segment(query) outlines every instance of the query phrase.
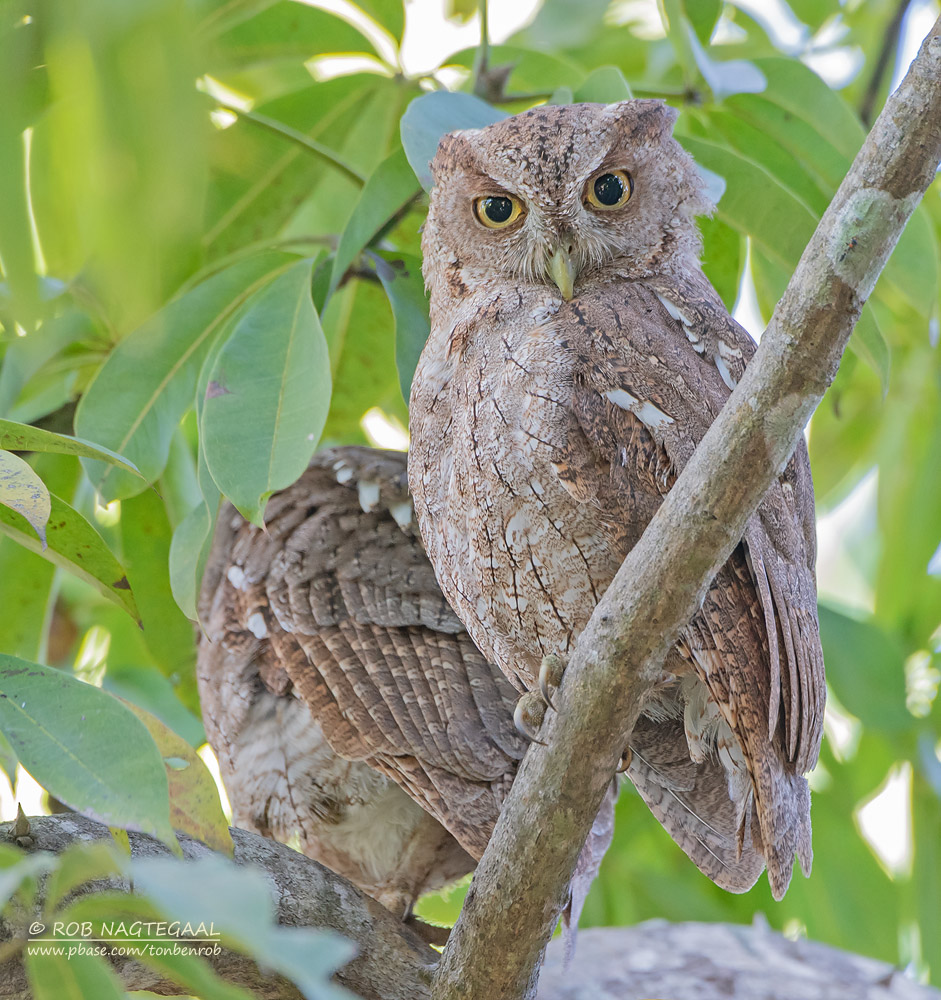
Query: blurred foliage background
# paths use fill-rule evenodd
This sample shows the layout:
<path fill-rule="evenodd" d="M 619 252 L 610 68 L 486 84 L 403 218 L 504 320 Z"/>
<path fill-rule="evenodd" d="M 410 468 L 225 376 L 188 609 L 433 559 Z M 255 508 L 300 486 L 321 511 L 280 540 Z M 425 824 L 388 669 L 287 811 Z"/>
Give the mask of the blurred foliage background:
<path fill-rule="evenodd" d="M 493 4 L 489 45 L 480 45 L 480 12 L 471 0 L 310 0 L 0 0 L 0 468 L 10 491 L 0 495 L 0 666 L 14 670 L 22 659 L 59 668 L 141 707 L 194 748 L 204 743 L 193 676 L 195 597 L 220 495 L 257 522 L 268 494 L 293 482 L 318 446 L 348 441 L 405 447 L 407 384 L 428 325 L 417 255 L 426 199 L 416 175 L 442 132 L 544 103 L 660 96 L 681 110 L 676 135 L 707 173 L 719 207 L 703 224 L 705 270 L 731 310 L 758 336 L 807 241 L 891 87 L 939 11 L 935 0 L 551 0 Z M 826 741 L 813 777 L 814 873 L 775 905 L 764 881 L 743 897 L 724 893 L 699 874 L 628 788 L 620 796 L 616 837 L 585 909 L 582 925 L 631 923 L 651 917 L 749 922 L 759 913 L 777 928 L 885 959 L 941 985 L 941 491 L 941 365 L 938 357 L 941 184 L 936 182 L 915 214 L 865 310 L 837 379 L 808 428 L 820 527 L 821 623 L 830 690 Z M 31 777 L 72 807 L 129 827 L 125 801 L 106 809 L 62 762 Z M 37 807 L 35 785 L 16 760 L 34 761 L 30 728 L 0 716 L 0 762 L 22 801 Z M 109 752 L 131 768 L 100 781 L 149 786 L 165 820 L 166 788 L 142 779 L 130 736 Z M 39 687 L 32 702 L 67 731 L 70 706 Z M 454 919 L 461 890 L 422 904 L 431 917 Z M 0 795 L 8 815 L 16 799 L 8 786 Z"/>

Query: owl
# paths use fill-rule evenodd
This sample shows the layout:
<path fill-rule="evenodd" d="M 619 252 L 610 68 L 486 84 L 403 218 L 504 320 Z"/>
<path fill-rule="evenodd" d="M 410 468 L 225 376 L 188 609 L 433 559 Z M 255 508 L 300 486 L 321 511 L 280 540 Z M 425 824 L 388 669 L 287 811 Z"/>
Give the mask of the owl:
<path fill-rule="evenodd" d="M 197 671 L 206 734 L 218 757 L 237 825 L 292 844 L 353 882 L 404 919 L 418 897 L 470 872 L 483 852 L 526 745 L 511 721 L 517 694 L 500 671 L 485 660 L 443 598 L 421 545 L 407 488 L 405 454 L 347 446 L 318 453 L 299 482 L 272 497 L 266 509 L 266 531 L 248 523 L 229 504 L 223 508 L 201 589 L 200 616 L 203 628 Z"/>
<path fill-rule="evenodd" d="M 756 346 L 730 315 L 702 271 L 696 216 L 713 210 L 692 160 L 671 135 L 676 113 L 659 101 L 633 100 L 611 105 L 542 106 L 481 129 L 445 135 L 432 162 L 434 185 L 422 241 L 432 326 L 411 389 L 409 478 L 421 531 L 442 590 L 480 650 L 523 691 L 533 690 L 547 664 L 566 658 L 604 592 L 730 394 Z M 812 861 L 808 787 L 804 776 L 816 763 L 822 731 L 825 686 L 816 610 L 813 492 L 804 442 L 773 484 L 671 652 L 624 752 L 630 778 L 656 817 L 704 874 L 729 891 L 746 891 L 766 866 L 773 895 L 780 899 L 789 884 L 795 854 L 807 873 Z"/>

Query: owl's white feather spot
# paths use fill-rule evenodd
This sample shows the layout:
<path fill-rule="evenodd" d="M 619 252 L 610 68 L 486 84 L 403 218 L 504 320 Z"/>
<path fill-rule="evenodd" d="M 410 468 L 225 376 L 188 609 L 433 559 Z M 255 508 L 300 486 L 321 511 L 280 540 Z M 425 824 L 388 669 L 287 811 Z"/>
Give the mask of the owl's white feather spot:
<path fill-rule="evenodd" d="M 604 393 L 605 396 L 609 401 L 623 409 L 630 410 L 639 402 L 639 398 L 622 389 L 617 389 Z"/>
<path fill-rule="evenodd" d="M 397 504 L 390 505 L 389 511 L 393 518 L 400 527 L 404 528 L 408 526 L 411 522 L 413 514 L 413 506 L 410 499 Z"/>
<path fill-rule="evenodd" d="M 246 624 L 248 629 L 256 638 L 260 639 L 265 638 L 268 634 L 267 626 L 263 615 L 259 612 L 255 612 L 249 616 Z"/>
<path fill-rule="evenodd" d="M 240 590 L 244 588 L 246 580 L 244 571 L 238 565 L 233 565 L 228 570 L 226 575 L 228 580 L 236 590 Z"/>
<path fill-rule="evenodd" d="M 344 461 L 339 461 L 333 465 L 337 482 L 343 485 L 350 481 L 355 475 L 354 469 L 348 466 Z"/>
<path fill-rule="evenodd" d="M 533 493 L 538 496 L 542 496 L 545 492 L 542 484 L 536 481 L 532 481 L 530 484 Z"/>
<path fill-rule="evenodd" d="M 716 355 L 713 360 L 723 380 L 729 389 L 734 390 L 737 384 L 736 380 L 732 375 L 725 360 L 719 355 Z"/>
<path fill-rule="evenodd" d="M 375 481 L 360 480 L 358 484 L 358 496 L 360 505 L 363 511 L 367 513 L 371 512 L 379 502 L 380 488 L 380 484 Z"/>
<path fill-rule="evenodd" d="M 742 359 L 742 352 L 739 348 L 734 348 L 729 345 L 723 340 L 719 338 L 718 343 L 718 351 L 720 356 L 727 360 L 733 358 Z"/>
<path fill-rule="evenodd" d="M 691 326 L 692 322 L 688 316 L 675 304 L 658 293 L 657 294 L 658 298 L 672 318 L 678 321 L 687 327 Z"/>
<path fill-rule="evenodd" d="M 635 415 L 649 428 L 653 430 L 659 430 L 675 422 L 673 418 L 660 409 L 648 400 L 633 408 Z"/>

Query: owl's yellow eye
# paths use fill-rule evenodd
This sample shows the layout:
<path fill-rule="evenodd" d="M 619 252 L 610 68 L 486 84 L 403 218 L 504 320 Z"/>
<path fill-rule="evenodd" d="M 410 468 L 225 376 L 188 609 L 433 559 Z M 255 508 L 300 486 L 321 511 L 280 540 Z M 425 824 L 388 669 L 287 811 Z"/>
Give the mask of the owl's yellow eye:
<path fill-rule="evenodd" d="M 523 212 L 523 206 L 519 199 L 513 196 L 504 195 L 502 196 L 486 196 L 475 199 L 473 203 L 474 215 L 486 228 L 499 229 L 508 227 L 519 219 Z"/>
<path fill-rule="evenodd" d="M 629 201 L 634 189 L 634 183 L 632 177 L 627 170 L 603 170 L 590 179 L 585 190 L 585 201 L 593 207 L 602 210 L 610 210 L 622 207 Z"/>

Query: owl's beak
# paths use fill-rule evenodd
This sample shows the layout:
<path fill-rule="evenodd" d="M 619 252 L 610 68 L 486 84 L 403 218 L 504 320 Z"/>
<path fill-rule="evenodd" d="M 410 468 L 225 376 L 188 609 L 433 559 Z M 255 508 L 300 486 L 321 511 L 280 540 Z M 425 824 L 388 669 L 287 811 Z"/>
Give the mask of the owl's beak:
<path fill-rule="evenodd" d="M 569 300 L 573 297 L 574 281 L 576 277 L 576 271 L 569 252 L 562 246 L 558 246 L 550 261 L 548 271 L 549 275 L 560 291 L 564 300 Z"/>

